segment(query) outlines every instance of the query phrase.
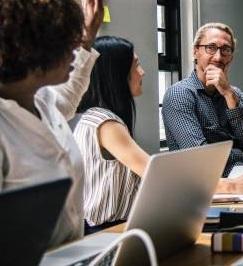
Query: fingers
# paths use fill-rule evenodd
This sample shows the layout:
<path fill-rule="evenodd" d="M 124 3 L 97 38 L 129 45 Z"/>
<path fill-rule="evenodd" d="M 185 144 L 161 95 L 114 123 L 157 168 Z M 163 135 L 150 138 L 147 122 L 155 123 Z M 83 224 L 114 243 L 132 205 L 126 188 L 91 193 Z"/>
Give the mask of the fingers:
<path fill-rule="evenodd" d="M 81 0 L 81 5 L 83 10 L 85 10 L 87 5 L 87 1 L 89 0 Z"/>
<path fill-rule="evenodd" d="M 205 83 L 207 87 L 209 86 L 213 86 L 217 89 L 220 94 L 225 95 L 226 91 L 229 87 L 229 84 L 227 76 L 224 71 L 220 68 L 214 65 L 208 65 L 206 69 L 205 70 Z"/>
<path fill-rule="evenodd" d="M 94 13 L 101 12 L 103 11 L 103 0 L 82 0 L 82 4 L 83 8 L 86 8 L 88 5 L 90 9 L 91 7 Z"/>
<path fill-rule="evenodd" d="M 227 86 L 228 88 L 228 83 L 226 79 L 225 78 L 221 76 L 216 73 L 212 74 L 206 74 L 206 86 L 214 85 L 219 91 L 220 93 L 222 89 L 225 90 Z"/>
<path fill-rule="evenodd" d="M 205 72 L 206 79 L 210 80 L 215 79 L 224 78 L 224 73 L 223 75 L 222 71 L 216 70 L 209 70 Z"/>
<path fill-rule="evenodd" d="M 214 67 L 210 67 L 206 68 L 205 72 L 206 86 L 213 85 L 217 86 L 216 85 L 220 82 L 220 79 L 222 79 L 221 74 L 222 71 L 221 70 Z"/>
<path fill-rule="evenodd" d="M 210 64 L 205 68 L 205 72 L 210 71 L 216 71 L 220 72 L 224 70 L 225 66 L 225 65 L 220 64 L 222 65 L 216 65 L 218 66 L 211 64 Z"/>
<path fill-rule="evenodd" d="M 103 0 L 83 0 L 82 3 L 84 16 L 85 18 L 85 24 L 83 38 L 83 45 L 82 45 L 85 49 L 90 50 L 92 44 L 103 20 L 104 13 L 103 8 Z"/>
<path fill-rule="evenodd" d="M 222 79 L 222 70 L 213 65 L 208 65 L 205 70 L 205 72 L 204 70 L 206 82 L 208 82 L 214 80 L 216 81 L 220 79 L 221 77 Z M 208 85 L 207 83 L 206 85 Z"/>
<path fill-rule="evenodd" d="M 210 66 L 207 66 L 204 72 L 206 77 L 206 79 L 211 79 L 209 80 L 216 79 L 227 79 L 227 77 L 222 69 L 217 67 L 213 65 L 208 65 Z"/>
<path fill-rule="evenodd" d="M 102 21 L 104 13 L 103 2 L 103 0 L 82 0 L 82 5 L 84 14 L 86 18 L 86 20 L 90 21 L 91 23 L 95 23 L 96 21 L 100 24 Z"/>

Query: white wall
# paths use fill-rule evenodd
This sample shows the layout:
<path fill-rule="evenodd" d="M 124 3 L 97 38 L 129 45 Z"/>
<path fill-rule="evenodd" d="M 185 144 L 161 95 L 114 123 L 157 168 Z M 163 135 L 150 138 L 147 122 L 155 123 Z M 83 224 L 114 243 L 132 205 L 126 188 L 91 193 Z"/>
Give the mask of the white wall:
<path fill-rule="evenodd" d="M 157 20 L 156 16 L 157 10 L 157 1 L 151 0 L 107 0 L 111 16 L 111 23 L 105 23 L 102 27 L 99 35 L 113 35 L 123 37 L 128 39 L 134 43 L 136 52 L 139 56 L 143 67 L 146 73 L 143 84 L 144 92 L 142 96 L 136 98 L 137 110 L 137 120 L 135 134 L 136 141 L 149 153 L 154 153 L 159 151 L 159 115 L 158 78 L 158 68 L 157 45 Z"/>

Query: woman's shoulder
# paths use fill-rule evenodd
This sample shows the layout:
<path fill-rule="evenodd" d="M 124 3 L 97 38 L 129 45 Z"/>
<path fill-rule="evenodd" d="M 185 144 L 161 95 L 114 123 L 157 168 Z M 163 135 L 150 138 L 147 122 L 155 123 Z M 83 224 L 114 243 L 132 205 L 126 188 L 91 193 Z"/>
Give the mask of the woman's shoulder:
<path fill-rule="evenodd" d="M 124 123 L 121 118 L 111 111 L 111 110 L 103 108 L 97 107 L 92 107 L 87 110 L 82 114 L 82 118 L 80 119 L 87 121 L 95 121 L 99 124 L 109 120 L 114 120 L 123 124 L 125 124 Z"/>

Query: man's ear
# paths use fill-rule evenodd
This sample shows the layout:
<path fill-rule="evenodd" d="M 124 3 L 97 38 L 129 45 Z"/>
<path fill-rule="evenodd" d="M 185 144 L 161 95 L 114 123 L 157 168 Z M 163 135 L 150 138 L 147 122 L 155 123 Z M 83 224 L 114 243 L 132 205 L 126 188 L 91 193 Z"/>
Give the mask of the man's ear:
<path fill-rule="evenodd" d="M 194 45 L 193 52 L 194 63 L 197 64 L 197 59 L 198 47 L 197 49 Z"/>

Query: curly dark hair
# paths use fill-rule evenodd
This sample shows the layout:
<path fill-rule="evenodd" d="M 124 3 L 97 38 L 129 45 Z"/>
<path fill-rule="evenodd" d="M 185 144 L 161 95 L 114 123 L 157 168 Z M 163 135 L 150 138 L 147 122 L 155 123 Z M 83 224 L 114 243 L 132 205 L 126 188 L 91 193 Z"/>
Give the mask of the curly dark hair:
<path fill-rule="evenodd" d="M 83 14 L 79 5 L 73 0 L 0 0 L 0 81 L 3 83 L 14 82 L 25 78 L 29 72 L 40 68 L 41 70 L 46 71 L 58 65 L 65 55 L 81 42 L 84 22 Z"/>

